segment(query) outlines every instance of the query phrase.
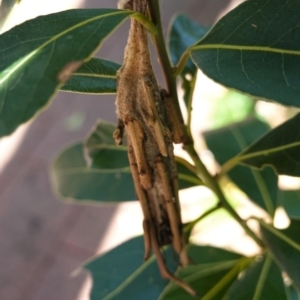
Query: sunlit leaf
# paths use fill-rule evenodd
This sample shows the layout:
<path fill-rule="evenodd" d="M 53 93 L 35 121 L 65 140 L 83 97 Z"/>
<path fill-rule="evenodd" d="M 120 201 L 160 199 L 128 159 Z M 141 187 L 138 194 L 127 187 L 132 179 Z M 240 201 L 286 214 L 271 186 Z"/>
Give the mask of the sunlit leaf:
<path fill-rule="evenodd" d="M 290 225 L 287 229 L 281 230 L 275 229 L 273 226 L 260 222 L 260 228 L 262 235 L 263 239 L 275 260 L 282 270 L 284 270 L 293 282 L 296 288 L 300 291 L 300 234 L 299 236 L 300 228 L 300 220 L 292 220 Z"/>
<path fill-rule="evenodd" d="M 177 64 L 181 56 L 187 48 L 195 43 L 200 39 L 207 33 L 208 29 L 201 26 L 197 23 L 192 21 L 188 16 L 181 14 L 174 18 L 170 25 L 169 36 L 169 41 L 168 46 L 171 59 L 174 65 Z M 184 98 L 186 105 L 191 99 L 191 93 L 193 82 L 193 78 L 196 74 L 197 70 L 196 66 L 195 66 L 190 59 L 186 65 L 181 74 L 182 85 L 184 92 Z"/>
<path fill-rule="evenodd" d="M 89 10 L 71 10 L 39 17 L 17 26 L 0 36 L 0 136 L 8 135 L 12 132 L 21 124 L 25 122 L 46 106 L 55 93 L 69 78 L 72 73 L 86 60 L 93 54 L 109 34 L 117 27 L 130 15 L 129 11 L 110 9 L 91 9 Z"/>
<path fill-rule="evenodd" d="M 233 91 L 228 90 L 224 96 L 217 100 L 213 114 L 210 122 L 211 126 L 210 128 L 213 129 L 217 128 L 222 127 L 231 123 L 238 122 L 244 119 L 253 113 L 254 101 L 249 96 Z"/>
<path fill-rule="evenodd" d="M 144 248 L 143 237 L 137 237 L 126 242 L 103 255 L 95 258 L 84 264 L 84 268 L 91 272 L 93 279 L 93 287 L 91 293 L 90 300 L 118 300 L 132 300 L 139 299 L 156 300 L 161 292 L 168 283 L 167 280 L 162 279 L 154 256 L 150 257 L 146 262 L 143 262 Z M 178 264 L 174 258 L 170 246 L 164 253 L 168 267 L 173 272 L 176 268 Z"/>
<path fill-rule="evenodd" d="M 277 174 L 283 174 L 293 176 L 300 176 L 300 114 L 297 114 L 296 116 L 269 132 L 264 136 L 240 154 L 237 159 L 245 164 L 259 168 L 263 168 L 265 166 L 272 166 Z"/>
<path fill-rule="evenodd" d="M 118 70 L 121 66 L 118 64 L 111 61 L 96 58 L 92 58 L 92 59 L 82 65 L 78 70 L 73 73 L 68 81 L 61 89 L 65 91 L 76 92 L 80 93 L 103 94 L 116 93 L 116 75 Z"/>
<path fill-rule="evenodd" d="M 296 0 L 280 0 L 272 1 L 248 0 L 224 16 L 198 44 L 191 48 L 191 56 L 195 64 L 207 75 L 216 81 L 228 87 L 233 88 L 260 98 L 270 99 L 286 105 L 300 106 L 300 67 L 300 33 L 299 20 L 300 2 Z"/>
<path fill-rule="evenodd" d="M 222 165 L 230 159 L 235 156 L 267 131 L 269 127 L 265 124 L 253 118 L 244 121 L 232 124 L 222 128 L 204 133 L 204 136 L 209 149 L 212 151 L 219 164 Z M 255 170 L 242 166 L 237 166 L 228 173 L 228 174 L 232 181 L 249 196 L 251 200 L 266 210 L 272 215 L 274 214 L 276 206 L 277 196 L 277 178 L 272 169 L 269 168 L 262 171 Z"/>
<path fill-rule="evenodd" d="M 270 255 L 265 255 L 261 260 L 255 263 L 243 273 L 239 279 L 235 281 L 223 298 L 223 300 L 229 300 L 233 299 L 238 300 L 254 299 L 275 300 L 286 300 L 285 288 L 281 274 L 281 271 L 272 259 Z"/>

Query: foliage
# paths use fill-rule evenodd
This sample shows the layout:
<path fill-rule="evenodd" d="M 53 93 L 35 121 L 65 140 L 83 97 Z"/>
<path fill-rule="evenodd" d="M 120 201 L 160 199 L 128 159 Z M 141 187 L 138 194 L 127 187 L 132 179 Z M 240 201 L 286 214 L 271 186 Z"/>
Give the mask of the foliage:
<path fill-rule="evenodd" d="M 178 267 L 177 259 L 170 247 L 166 247 L 164 254 L 168 267 L 198 291 L 199 299 L 300 299 L 300 191 L 284 191 L 278 187 L 278 175 L 300 176 L 300 113 L 276 128 L 271 128 L 255 114 L 254 106 L 256 99 L 266 99 L 285 105 L 300 107 L 300 28 L 298 23 L 300 8 L 300 0 L 282 0 L 270 1 L 248 0 L 229 12 L 209 30 L 197 24 L 184 15 L 178 15 L 171 21 L 167 47 L 164 42 L 158 12 L 154 10 L 157 19 L 149 20 L 145 17 L 127 10 L 111 9 L 71 10 L 39 17 L 17 26 L 0 35 L 0 136 L 9 135 L 19 126 L 45 109 L 58 91 L 94 94 L 115 93 L 117 89 L 116 81 L 119 64 L 92 56 L 107 37 L 128 18 L 134 18 L 144 24 L 152 35 L 156 49 L 162 58 L 167 49 L 174 67 L 171 71 L 169 60 L 160 60 L 169 86 L 175 86 L 175 77 L 179 76 L 189 117 L 185 125 L 186 140 L 184 148 L 193 162 L 189 162 L 182 158 L 176 158 L 180 189 L 203 185 L 211 189 L 218 198 L 217 206 L 184 227 L 189 234 L 193 227 L 213 212 L 221 207 L 227 211 L 259 246 L 261 250 L 254 258 L 210 246 L 188 245 L 188 253 L 193 263 L 185 268 Z M 112 137 L 115 125 L 100 120 L 85 140 L 70 146 L 58 155 L 52 166 L 52 180 L 57 194 L 65 200 L 77 202 L 87 201 L 99 203 L 131 201 L 136 199 L 127 153 L 127 145 L 116 146 Z M 94 282 L 90 299 L 147 299 L 190 299 L 194 299 L 174 283 L 161 278 L 153 255 L 143 264 L 143 246 L 142 237 L 137 237 L 121 245 L 102 256 L 94 258 L 83 265 L 91 272 Z M 215 116 L 218 128 L 206 131 L 203 135 L 208 148 L 213 154 L 221 169 L 215 177 L 209 173 L 195 150 L 190 128 L 193 94 L 196 82 L 197 68 L 217 82 L 227 87 L 248 94 L 240 97 L 240 102 L 227 98 L 220 101 L 218 111 Z M 261 208 L 268 217 L 264 219 L 254 215 L 249 217 L 259 223 L 259 232 L 253 231 L 226 199 L 228 182 L 244 193 L 253 204 Z M 284 207 L 291 222 L 288 228 L 280 230 L 273 225 L 277 207 Z M 0 16 L 5 16 L 16 1 L 2 1 Z M 178 107 L 176 90 L 170 90 L 172 98 Z M 153 7 L 158 7 L 158 0 L 154 0 Z M 236 111 L 236 105 L 245 111 Z M 241 201 L 236 195 L 235 202 Z"/>

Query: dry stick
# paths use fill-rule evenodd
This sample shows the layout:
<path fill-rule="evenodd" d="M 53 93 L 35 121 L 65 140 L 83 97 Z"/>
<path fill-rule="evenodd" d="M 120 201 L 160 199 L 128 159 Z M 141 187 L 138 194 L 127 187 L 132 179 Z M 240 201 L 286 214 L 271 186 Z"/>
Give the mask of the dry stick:
<path fill-rule="evenodd" d="M 169 272 L 169 271 L 166 267 L 160 248 L 155 238 L 155 233 L 153 229 L 154 228 L 150 228 L 150 232 L 151 240 L 153 237 L 152 244 L 153 250 L 156 256 L 161 275 L 165 278 L 171 280 L 186 291 L 193 296 L 197 296 L 197 292 L 191 287 L 186 283 L 182 281 L 178 278 Z"/>
<path fill-rule="evenodd" d="M 124 62 L 117 76 L 118 85 L 116 102 L 118 117 L 120 124 L 124 124 L 128 140 L 129 150 L 128 154 L 134 182 L 137 195 L 140 201 L 144 215 L 145 245 L 145 260 L 150 256 L 151 247 L 156 255 L 159 268 L 163 276 L 173 280 L 192 295 L 197 294 L 190 286 L 174 276 L 168 271 L 160 251 L 161 246 L 172 243 L 174 249 L 180 256 L 184 265 L 187 261 L 187 256 L 185 252 L 184 239 L 180 215 L 180 208 L 178 200 L 178 185 L 173 184 L 177 174 L 176 165 L 173 153 L 173 148 L 171 132 L 167 125 L 171 123 L 166 119 L 165 108 L 155 76 L 152 69 L 146 31 L 142 25 L 132 18 L 130 31 L 125 53 Z M 126 7 L 142 14 L 146 11 L 148 0 L 131 0 L 126 3 Z M 120 144 L 122 129 L 119 125 L 114 135 L 116 142 Z"/>
<path fill-rule="evenodd" d="M 170 189 L 170 181 L 168 177 L 168 174 L 162 161 L 160 160 L 159 159 L 156 163 L 156 167 L 162 183 L 162 190 L 164 197 L 167 211 L 170 221 L 171 230 L 174 236 L 173 237 L 173 247 L 176 252 L 180 254 L 182 249 L 182 243 L 180 229 L 178 226 L 180 224 L 178 218 L 175 205 L 175 198 L 174 198 Z"/>
<path fill-rule="evenodd" d="M 144 217 L 143 225 L 144 233 L 144 243 L 145 247 L 144 260 L 146 260 L 150 257 L 151 253 L 151 240 L 149 230 L 149 223 L 151 219 L 147 199 L 145 192 L 141 186 L 139 179 L 137 164 L 135 160 L 135 156 L 132 148 L 130 139 L 128 137 L 128 156 L 130 164 L 131 171 L 135 187 L 135 190 L 142 208 L 143 213 Z"/>

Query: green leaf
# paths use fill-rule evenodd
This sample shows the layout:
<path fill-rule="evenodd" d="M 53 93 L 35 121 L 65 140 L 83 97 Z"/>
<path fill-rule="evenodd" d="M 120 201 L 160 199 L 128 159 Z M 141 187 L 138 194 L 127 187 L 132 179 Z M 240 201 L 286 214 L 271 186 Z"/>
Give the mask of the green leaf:
<path fill-rule="evenodd" d="M 300 8 L 300 2 L 296 0 L 280 0 L 272 1 L 250 0 L 244 2 L 226 15 L 216 24 L 206 36 L 190 49 L 193 61 L 203 72 L 214 80 L 226 86 L 252 95 L 256 97 L 274 100 L 285 105 L 300 106 L 299 96 L 300 92 L 299 82 L 300 78 L 300 29 L 298 20 Z"/>
<path fill-rule="evenodd" d="M 271 166 L 275 170 L 277 174 L 283 174 L 293 176 L 300 176 L 300 114 L 297 114 L 296 116 L 269 132 L 241 153 L 236 159 L 247 165 L 253 166 L 258 168 L 262 168 L 266 166 Z"/>
<path fill-rule="evenodd" d="M 74 71 L 95 52 L 108 35 L 126 19 L 131 13 L 127 11 L 112 9 L 92 9 L 88 10 L 71 10 L 39 17 L 17 26 L 0 36 L 0 136 L 8 135 L 12 132 L 21 124 L 25 122 L 46 106 L 55 93 L 67 80 Z"/>
<path fill-rule="evenodd" d="M 293 282 L 296 288 L 300 291 L 300 233 L 300 220 L 291 220 L 291 225 L 287 229 L 281 230 L 276 229 L 272 226 L 260 221 L 260 228 L 263 239 L 275 260 L 282 270 L 285 271 L 290 278 Z"/>
<path fill-rule="evenodd" d="M 279 190 L 278 195 L 278 206 L 282 206 L 285 210 L 289 217 L 293 219 L 300 219 L 300 190 Z"/>
<path fill-rule="evenodd" d="M 265 256 L 246 270 L 244 272 L 239 279 L 235 281 L 226 294 L 222 300 L 229 300 L 233 299 L 238 300 L 252 299 L 259 300 L 257 299 L 271 300 L 286 300 L 286 295 L 283 280 L 281 275 L 281 271 L 272 259 L 270 255 L 265 255 Z"/>
<path fill-rule="evenodd" d="M 65 91 L 76 92 L 80 93 L 103 94 L 116 93 L 116 79 L 117 71 L 122 66 L 118 64 L 111 61 L 96 58 L 92 58 L 92 59 L 82 65 L 78 70 L 73 73 L 68 81 L 61 89 Z"/>
<path fill-rule="evenodd" d="M 80 143 L 73 145 L 61 152 L 55 160 L 52 166 L 52 180 L 54 188 L 60 198 L 71 201 L 94 201 L 103 203 L 108 202 L 119 202 L 136 200 L 136 196 L 127 155 L 127 146 L 116 146 L 112 136 L 117 125 L 100 120 L 84 144 Z M 178 158 L 177 164 L 179 183 L 179 188 L 182 189 L 202 184 L 202 181 L 185 165 L 186 161 Z"/>
<path fill-rule="evenodd" d="M 215 130 L 204 133 L 204 136 L 209 149 L 212 151 L 220 166 L 236 155 L 253 142 L 268 130 L 268 126 L 256 119 L 252 118 L 247 120 L 240 122 Z M 268 168 L 261 171 L 250 169 L 247 167 L 241 166 L 237 166 L 228 173 L 228 174 L 232 181 L 243 191 L 249 196 L 252 201 L 253 201 L 272 215 L 274 215 L 277 197 L 277 178 L 272 169 Z"/>
<path fill-rule="evenodd" d="M 168 281 L 162 279 L 156 263 L 155 257 L 151 256 L 147 261 L 143 263 L 144 248 L 143 237 L 137 237 L 126 242 L 107 253 L 86 263 L 83 267 L 91 272 L 93 279 L 93 286 L 90 300 L 109 300 L 113 299 L 128 300 L 143 299 L 152 300 L 156 300 L 161 292 L 168 283 Z M 170 246 L 164 253 L 169 270 L 173 272 L 177 265 Z"/>
<path fill-rule="evenodd" d="M 171 59 L 172 63 L 175 65 L 177 64 L 181 56 L 187 48 L 195 43 L 207 33 L 208 29 L 201 26 L 198 23 L 194 22 L 185 15 L 181 14 L 175 17 L 170 25 L 168 46 Z M 189 59 L 186 65 L 181 74 L 182 85 L 184 92 L 184 98 L 186 105 L 191 99 L 191 92 L 193 88 L 193 78 L 195 77 L 197 70 L 196 66 Z"/>
<path fill-rule="evenodd" d="M 244 260 L 251 261 L 252 259 L 242 257 L 235 253 L 213 247 L 190 245 L 188 250 L 188 254 L 194 264 L 178 270 L 176 273 L 177 276 L 185 281 L 195 288 L 201 298 L 206 300 L 211 299 L 217 300 L 222 298 L 222 296 L 239 274 L 240 270 L 239 266 L 240 262 Z M 195 299 L 177 286 L 175 283 L 170 282 L 159 298 L 159 300 L 190 300 Z"/>
<path fill-rule="evenodd" d="M 127 155 L 127 146 L 116 146 L 113 137 L 113 133 L 116 127 L 115 124 L 105 122 L 101 120 L 96 124 L 96 127 L 91 134 L 87 140 L 85 144 L 87 155 L 91 160 L 90 164 L 94 167 L 99 169 L 108 168 L 119 168 L 117 169 L 128 167 L 129 169 L 129 165 Z M 179 188 L 182 189 L 200 185 L 203 183 L 196 174 L 187 167 L 188 163 L 184 159 L 176 158 L 178 172 L 179 184 Z M 114 158 L 110 157 L 115 153 Z"/>
<path fill-rule="evenodd" d="M 78 143 L 64 150 L 55 160 L 52 167 L 52 180 L 54 189 L 62 199 L 71 201 L 75 200 L 80 201 L 118 202 L 125 201 L 136 200 L 136 198 L 131 173 L 127 162 L 127 167 L 115 168 L 106 168 L 101 169 L 88 166 L 84 154 L 84 148 L 82 144 Z M 114 151 L 109 153 L 109 158 L 113 160 L 119 158 L 121 151 Z"/>
<path fill-rule="evenodd" d="M 217 100 L 215 104 L 215 108 L 212 116 L 211 125 L 210 129 L 214 129 L 222 127 L 231 123 L 237 122 L 242 120 L 249 116 L 253 113 L 254 109 L 254 102 L 251 98 L 246 95 L 241 94 L 237 92 L 228 90 L 224 96 Z"/>

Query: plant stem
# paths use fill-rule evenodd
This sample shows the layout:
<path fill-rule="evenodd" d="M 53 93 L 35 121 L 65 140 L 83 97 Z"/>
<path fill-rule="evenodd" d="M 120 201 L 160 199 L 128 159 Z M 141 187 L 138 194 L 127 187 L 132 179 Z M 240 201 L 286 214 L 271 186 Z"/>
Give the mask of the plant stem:
<path fill-rule="evenodd" d="M 187 112 L 188 114 L 186 127 L 187 129 L 187 133 L 189 137 L 192 137 L 191 127 L 192 117 L 192 109 L 193 111 L 192 105 L 194 92 L 197 79 L 197 72 L 195 72 L 195 74 L 192 79 L 190 83 L 191 88 L 187 105 Z"/>
<path fill-rule="evenodd" d="M 213 192 L 215 193 L 219 200 L 222 207 L 229 212 L 232 217 L 236 220 L 249 236 L 251 236 L 254 241 L 261 247 L 264 247 L 263 243 L 247 225 L 245 221 L 241 218 L 231 206 L 228 202 L 223 193 L 218 183 L 212 176 L 208 171 L 204 164 L 202 162 L 194 148 L 193 145 L 185 145 L 185 149 L 190 155 L 194 162 L 197 169 L 200 173 L 202 177 L 202 179 Z"/>
<path fill-rule="evenodd" d="M 187 62 L 190 57 L 190 48 L 187 48 L 182 55 L 179 60 L 176 66 L 173 70 L 173 73 L 175 77 L 180 75 L 184 68 Z"/>
<path fill-rule="evenodd" d="M 154 43 L 158 53 L 160 64 L 161 64 L 168 92 L 169 93 L 174 104 L 177 115 L 184 131 L 185 131 L 184 123 L 179 103 L 177 93 L 176 76 L 174 76 L 172 68 L 166 48 L 161 20 L 160 13 L 159 0 L 149 0 L 149 10 L 150 18 L 153 23 L 157 28 L 157 34 L 152 35 Z"/>
<path fill-rule="evenodd" d="M 153 35 L 154 43 L 158 53 L 160 63 L 162 67 L 168 91 L 174 103 L 177 114 L 181 123 L 184 124 L 182 115 L 179 104 L 177 92 L 176 77 L 179 71 L 174 73 L 172 69 L 166 48 L 163 32 L 160 14 L 159 0 L 149 0 L 149 11 L 150 19 L 157 28 L 157 33 Z M 204 164 L 203 164 L 194 148 L 193 138 L 190 131 L 186 126 L 183 126 L 185 136 L 184 143 L 184 148 L 188 153 L 192 159 L 199 174 L 210 189 L 215 192 L 223 208 L 227 210 L 238 223 L 240 224 L 247 234 L 253 238 L 259 246 L 264 247 L 262 242 L 240 217 L 227 201 L 218 183 L 207 170 Z M 179 63 L 178 69 L 180 70 L 185 64 L 189 56 L 189 50 L 187 50 L 182 57 Z"/>
<path fill-rule="evenodd" d="M 193 221 L 189 223 L 184 226 L 184 231 L 185 233 L 189 233 L 197 223 L 201 221 L 203 219 L 217 210 L 221 208 L 221 205 L 219 204 L 211 208 L 201 215 L 196 219 Z"/>
<path fill-rule="evenodd" d="M 153 35 L 156 35 L 157 33 L 157 28 L 145 15 L 138 12 L 136 12 L 132 14 L 131 17 L 132 18 L 136 20 L 144 26 L 147 30 L 147 31 Z"/>

